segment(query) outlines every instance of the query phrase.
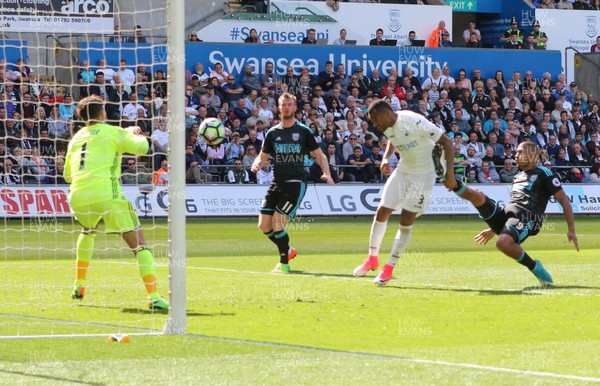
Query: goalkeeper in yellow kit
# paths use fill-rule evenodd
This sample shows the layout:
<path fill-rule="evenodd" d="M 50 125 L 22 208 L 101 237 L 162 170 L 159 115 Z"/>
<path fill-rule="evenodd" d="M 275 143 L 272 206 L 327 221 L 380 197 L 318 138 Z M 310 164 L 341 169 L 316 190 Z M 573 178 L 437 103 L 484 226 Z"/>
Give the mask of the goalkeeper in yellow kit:
<path fill-rule="evenodd" d="M 104 221 L 107 232 L 120 234 L 136 256 L 140 273 L 148 294 L 150 309 L 168 309 L 169 303 L 158 294 L 157 288 L 156 272 L 152 253 L 146 244 L 139 220 L 130 202 L 125 199 L 119 180 L 122 154 L 127 153 L 138 155 L 146 154 L 150 146 L 138 127 L 124 129 L 104 123 L 106 119 L 103 99 L 93 95 L 80 101 L 77 107 L 86 126 L 75 134 L 68 146 L 64 171 L 65 180 L 71 183 L 68 199 L 73 215 L 83 228 L 77 240 L 76 255 L 76 280 L 72 299 L 83 299 L 85 294 L 86 276 L 90 261 L 93 254 L 95 235 L 100 220 Z"/>

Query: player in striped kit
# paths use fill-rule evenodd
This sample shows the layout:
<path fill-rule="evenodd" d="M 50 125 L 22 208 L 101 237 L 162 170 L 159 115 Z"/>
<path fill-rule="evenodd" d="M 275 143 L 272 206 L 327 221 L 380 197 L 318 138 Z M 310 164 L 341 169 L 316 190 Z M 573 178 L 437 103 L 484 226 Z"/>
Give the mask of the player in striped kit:
<path fill-rule="evenodd" d="M 306 126 L 296 120 L 295 113 L 297 108 L 296 99 L 292 94 L 284 93 L 279 100 L 279 109 L 281 116 L 281 123 L 271 128 L 265 136 L 261 152 L 252 165 L 251 171 L 255 173 L 260 170 L 264 162 L 273 157 L 274 178 L 263 201 L 259 217 L 259 228 L 278 248 L 280 259 L 273 272 L 278 273 L 290 273 L 289 261 L 296 256 L 296 251 L 289 246 L 289 237 L 285 229 L 289 219 L 294 217 L 306 191 L 304 159 L 309 153 L 321 167 L 323 174 L 321 178 L 329 184 L 333 185 L 328 162 L 317 143 L 311 130 Z"/>

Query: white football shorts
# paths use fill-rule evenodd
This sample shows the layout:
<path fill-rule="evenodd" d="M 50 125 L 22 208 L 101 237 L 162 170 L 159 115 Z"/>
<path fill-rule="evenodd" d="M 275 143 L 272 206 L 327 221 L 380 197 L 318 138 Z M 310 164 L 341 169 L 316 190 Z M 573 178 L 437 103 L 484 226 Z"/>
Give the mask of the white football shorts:
<path fill-rule="evenodd" d="M 411 174 L 406 173 L 397 168 L 392 173 L 386 182 L 382 193 L 381 206 L 399 211 L 403 209 L 412 212 L 416 212 L 418 217 L 423 214 L 427 208 L 429 204 L 436 176 L 434 172 L 429 173 Z"/>

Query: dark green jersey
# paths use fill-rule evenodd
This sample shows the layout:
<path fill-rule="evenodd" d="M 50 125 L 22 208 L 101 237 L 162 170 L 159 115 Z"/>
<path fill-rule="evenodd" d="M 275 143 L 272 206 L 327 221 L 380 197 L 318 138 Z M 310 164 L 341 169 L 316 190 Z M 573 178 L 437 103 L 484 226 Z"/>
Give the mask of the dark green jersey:
<path fill-rule="evenodd" d="M 305 180 L 305 155 L 319 148 L 312 131 L 306 126 L 300 122 L 296 121 L 294 125 L 285 129 L 281 123 L 268 130 L 263 143 L 262 152 L 269 154 L 273 157 L 274 177 L 274 182 L 282 182 L 292 180 Z"/>
<path fill-rule="evenodd" d="M 539 166 L 527 171 L 523 171 L 519 173 L 514 177 L 510 198 L 510 205 L 521 210 L 532 214 L 543 215 L 550 197 L 562 189 L 561 183 L 559 178 L 552 170 Z"/>

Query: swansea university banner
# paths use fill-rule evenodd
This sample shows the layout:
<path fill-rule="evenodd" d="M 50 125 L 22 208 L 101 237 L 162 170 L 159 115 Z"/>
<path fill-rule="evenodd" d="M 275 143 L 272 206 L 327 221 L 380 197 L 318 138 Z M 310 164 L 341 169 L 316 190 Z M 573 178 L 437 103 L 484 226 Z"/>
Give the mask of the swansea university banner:
<path fill-rule="evenodd" d="M 314 74 L 324 70 L 326 61 L 331 60 L 335 64 L 344 63 L 348 75 L 358 66 L 362 67 L 369 77 L 374 69 L 378 69 L 383 77 L 388 77 L 391 67 L 396 67 L 400 75 L 407 66 L 413 70 L 414 75 L 423 80 L 431 75 L 432 70 L 447 65 L 451 68 L 451 75 L 456 77 L 459 69 L 464 68 L 470 76 L 474 68 L 481 68 L 483 77 L 493 77 L 497 70 L 502 70 L 509 79 L 514 71 L 532 70 L 535 76 L 540 76 L 547 71 L 557 75 L 561 71 L 560 51 L 541 51 L 451 48 L 333 46 L 214 43 L 187 43 L 185 55 L 186 69 L 193 71 L 195 63 L 203 63 L 205 72 L 209 73 L 216 63 L 223 63 L 224 70 L 235 75 L 243 74 L 246 65 L 250 64 L 258 75 L 263 73 L 267 62 L 274 62 L 275 72 L 282 76 L 285 75 L 287 65 L 293 67 L 297 75 L 305 65 Z M 80 59 L 88 59 L 93 66 L 101 58 L 106 58 L 108 66 L 118 68 L 120 58 L 124 58 L 129 63 L 143 62 L 147 64 L 165 61 L 169 50 L 166 45 L 99 43 L 81 43 L 80 48 Z M 164 66 L 155 66 L 153 71 L 159 68 L 165 70 Z"/>

